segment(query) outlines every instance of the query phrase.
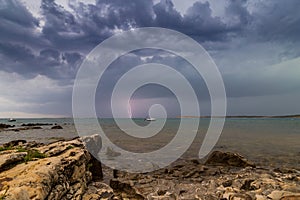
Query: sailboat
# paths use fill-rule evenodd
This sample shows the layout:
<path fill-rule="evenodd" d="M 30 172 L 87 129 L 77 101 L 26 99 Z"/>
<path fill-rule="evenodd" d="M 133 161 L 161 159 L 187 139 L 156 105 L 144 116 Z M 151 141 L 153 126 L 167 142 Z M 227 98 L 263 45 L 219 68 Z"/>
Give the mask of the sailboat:
<path fill-rule="evenodd" d="M 12 118 L 8 119 L 8 122 L 16 122 L 16 119 Z"/>
<path fill-rule="evenodd" d="M 156 118 L 155 118 L 147 117 L 149 118 L 145 118 L 144 121 L 156 121 Z"/>

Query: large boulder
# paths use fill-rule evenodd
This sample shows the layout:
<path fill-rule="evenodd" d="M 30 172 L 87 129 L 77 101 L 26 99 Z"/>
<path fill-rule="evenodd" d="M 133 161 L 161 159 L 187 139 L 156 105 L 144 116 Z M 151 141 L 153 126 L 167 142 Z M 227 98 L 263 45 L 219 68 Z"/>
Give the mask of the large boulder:
<path fill-rule="evenodd" d="M 102 167 L 98 154 L 102 147 L 102 140 L 100 136 L 96 134 L 95 135 L 87 136 L 82 137 L 81 140 L 82 140 L 84 145 L 86 148 L 91 154 L 91 158 L 90 169 L 93 175 L 93 181 L 98 181 L 103 179 Z"/>
<path fill-rule="evenodd" d="M 0 174 L 0 197 L 1 197 L 7 200 L 27 200 L 31 199 L 36 200 L 49 199 L 53 200 L 68 199 L 82 199 L 82 198 L 93 178 L 92 167 L 93 165 L 97 167 L 97 178 L 99 178 L 99 172 L 102 179 L 102 170 L 99 160 L 96 166 L 91 155 L 85 148 L 81 140 L 78 138 L 70 141 L 61 141 L 31 149 L 26 149 L 26 151 L 30 151 L 38 152 L 45 156 L 41 158 L 36 158 L 27 162 L 23 160 L 26 155 L 26 152 L 17 152 L 21 150 L 14 149 L 1 152 L 0 157 L 0 166 L 3 170 Z M 10 165 L 12 167 L 6 167 Z"/>
<path fill-rule="evenodd" d="M 207 165 L 220 165 L 227 166 L 242 167 L 246 167 L 250 166 L 251 167 L 255 167 L 255 165 L 242 156 L 236 153 L 228 152 L 214 151 L 214 152 L 210 154 L 210 155 L 205 163 Z"/>

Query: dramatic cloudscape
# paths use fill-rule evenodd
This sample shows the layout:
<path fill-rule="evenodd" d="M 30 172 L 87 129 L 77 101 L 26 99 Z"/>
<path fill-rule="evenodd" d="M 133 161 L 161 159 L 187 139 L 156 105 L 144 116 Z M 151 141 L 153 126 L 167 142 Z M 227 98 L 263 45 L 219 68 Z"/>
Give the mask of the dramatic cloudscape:
<path fill-rule="evenodd" d="M 300 113 L 300 1 L 296 0 L 250 0 L 228 0 L 224 1 L 212 0 L 101 0 L 37 0 L 33 1 L 17 0 L 0 0 L 0 117 L 41 117 L 72 116 L 72 88 L 77 71 L 83 61 L 90 51 L 103 41 L 113 35 L 124 31 L 142 27 L 163 27 L 181 32 L 191 37 L 204 47 L 214 60 L 222 75 L 227 93 L 228 115 L 277 115 L 296 114 Z M 109 100 L 113 85 L 122 74 L 134 66 L 147 63 L 159 63 L 172 66 L 186 76 L 194 88 L 198 96 L 202 115 L 207 115 L 211 112 L 208 93 L 203 82 L 199 81 L 191 67 L 186 61 L 179 57 L 166 52 L 146 49 L 140 51 L 132 52 L 117 59 L 110 67 L 98 88 L 96 99 L 97 110 L 100 117 L 110 117 Z M 148 85 L 135 92 L 131 103 L 133 115 L 139 117 L 147 115 L 149 106 L 158 103 L 166 106 L 170 116 L 178 116 L 178 103 L 172 93 L 165 88 L 154 85 Z"/>

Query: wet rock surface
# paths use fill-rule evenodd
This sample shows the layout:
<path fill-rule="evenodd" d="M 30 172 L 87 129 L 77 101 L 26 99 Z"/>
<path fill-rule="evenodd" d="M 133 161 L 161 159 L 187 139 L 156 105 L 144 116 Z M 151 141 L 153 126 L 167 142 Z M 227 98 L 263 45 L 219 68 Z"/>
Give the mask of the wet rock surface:
<path fill-rule="evenodd" d="M 26 123 L 28 124 L 24 124 L 20 125 L 24 127 L 25 125 L 25 127 L 28 126 L 30 127 L 35 126 L 51 126 L 54 124 L 48 123 Z"/>
<path fill-rule="evenodd" d="M 15 127 L 14 125 L 4 124 L 0 123 L 0 129 L 5 129 Z"/>
<path fill-rule="evenodd" d="M 47 199 L 51 200 L 78 199 L 88 200 L 105 199 L 190 199 L 220 199 L 227 200 L 250 199 L 265 200 L 270 199 L 277 200 L 300 199 L 300 172 L 295 169 L 278 168 L 274 169 L 258 167 L 240 155 L 228 152 L 213 152 L 205 162 L 198 160 L 179 160 L 166 168 L 147 173 L 134 174 L 111 169 L 102 165 L 94 156 L 101 149 L 101 139 L 96 136 L 89 136 L 81 139 L 77 138 L 69 141 L 60 141 L 45 145 L 35 142 L 15 141 L 2 145 L 3 149 L 0 153 L 0 199 L 16 200 L 21 199 Z M 28 160 L 25 160 L 32 151 L 44 156 L 35 156 Z M 86 146 L 92 150 L 91 154 L 87 151 Z"/>
<path fill-rule="evenodd" d="M 56 126 L 51 127 L 51 129 L 63 129 L 63 127 L 59 125 L 54 125 Z"/>

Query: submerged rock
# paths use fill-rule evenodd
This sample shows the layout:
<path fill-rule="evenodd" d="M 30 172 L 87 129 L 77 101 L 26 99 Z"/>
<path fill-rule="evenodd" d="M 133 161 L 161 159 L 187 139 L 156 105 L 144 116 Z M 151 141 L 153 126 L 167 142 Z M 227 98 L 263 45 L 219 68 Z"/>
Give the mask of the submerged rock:
<path fill-rule="evenodd" d="M 59 125 L 54 125 L 56 126 L 51 127 L 51 129 L 63 129 L 63 127 Z"/>
<path fill-rule="evenodd" d="M 17 132 L 29 130 L 42 129 L 44 129 L 42 127 L 38 126 L 26 126 L 24 127 L 23 127 L 11 129 L 9 130 L 12 131 Z"/>
<path fill-rule="evenodd" d="M 25 126 L 33 127 L 31 126 L 50 126 L 54 124 L 46 123 L 29 123 L 28 124 L 24 124 L 20 125 L 24 127 Z"/>
<path fill-rule="evenodd" d="M 117 152 L 110 147 L 107 147 L 106 155 L 109 157 L 117 157 L 121 155 L 121 153 Z"/>
<path fill-rule="evenodd" d="M 11 125 L 5 124 L 0 123 L 0 129 L 4 129 L 11 128 L 15 127 L 15 125 Z"/>

